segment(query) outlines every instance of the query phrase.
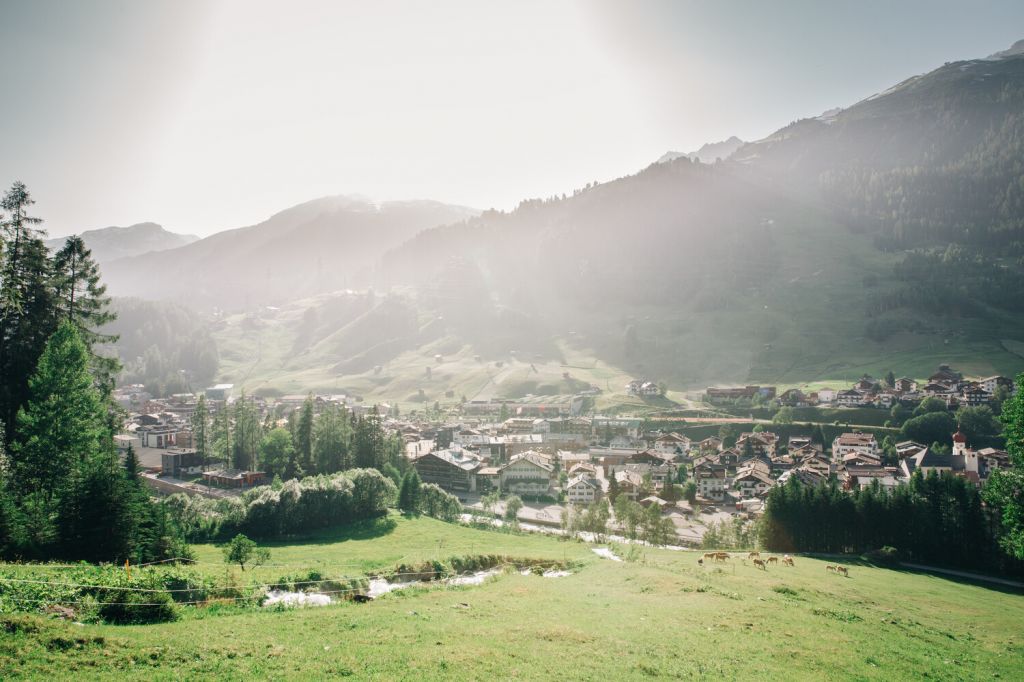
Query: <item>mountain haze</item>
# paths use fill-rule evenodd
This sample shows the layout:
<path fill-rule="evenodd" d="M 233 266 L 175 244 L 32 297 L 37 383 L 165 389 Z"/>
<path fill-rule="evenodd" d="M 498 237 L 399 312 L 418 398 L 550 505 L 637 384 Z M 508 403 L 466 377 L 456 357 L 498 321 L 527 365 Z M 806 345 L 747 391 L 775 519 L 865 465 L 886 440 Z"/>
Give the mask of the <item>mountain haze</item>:
<path fill-rule="evenodd" d="M 734 135 L 726 140 L 702 145 L 698 150 L 690 152 L 677 152 L 671 151 L 667 152 L 658 159 L 657 163 L 665 163 L 683 157 L 693 160 L 699 160 L 705 163 L 713 163 L 718 159 L 727 160 L 745 142 Z"/>
<path fill-rule="evenodd" d="M 147 222 L 125 227 L 109 227 L 82 232 L 80 235 L 98 263 L 102 265 L 121 258 L 128 258 L 146 253 L 167 250 L 186 245 L 200 239 L 196 236 L 177 234 L 166 230 L 158 224 Z M 45 244 L 52 250 L 58 249 L 65 243 L 66 237 L 48 239 Z"/>
<path fill-rule="evenodd" d="M 719 164 L 694 163 L 688 155 L 655 163 L 634 175 L 577 190 L 569 197 L 525 200 L 512 212 L 477 212 L 430 202 L 395 202 L 378 206 L 348 198 L 319 199 L 283 212 L 256 226 L 229 231 L 162 254 L 113 263 L 105 272 L 115 293 L 242 307 L 272 304 L 373 283 L 374 291 L 355 301 L 320 296 L 286 312 L 267 338 L 254 320 L 222 329 L 217 342 L 228 348 L 239 333 L 255 344 L 239 359 L 277 344 L 281 356 L 261 377 L 272 385 L 275 371 L 286 372 L 298 383 L 315 375 L 339 382 L 382 387 L 389 363 L 416 368 L 419 356 L 455 353 L 482 361 L 507 359 L 513 350 L 545 363 L 587 356 L 626 372 L 692 387 L 715 381 L 801 381 L 887 371 L 923 376 L 938 362 L 954 362 L 967 372 L 1012 374 L 1024 364 L 1024 54 L 950 63 L 839 110 L 797 121 L 756 142 L 725 141 L 739 147 Z M 366 373 L 384 368 L 379 381 Z"/>
<path fill-rule="evenodd" d="M 357 197 L 337 196 L 317 199 L 289 208 L 254 226 L 224 231 L 174 250 L 111 263 L 103 270 L 112 294 L 181 301 L 195 305 L 238 306 L 268 305 L 302 296 L 349 287 L 365 281 L 365 275 L 385 250 L 394 247 L 423 229 L 477 215 L 477 210 L 429 201 L 395 201 L 378 204 Z"/>

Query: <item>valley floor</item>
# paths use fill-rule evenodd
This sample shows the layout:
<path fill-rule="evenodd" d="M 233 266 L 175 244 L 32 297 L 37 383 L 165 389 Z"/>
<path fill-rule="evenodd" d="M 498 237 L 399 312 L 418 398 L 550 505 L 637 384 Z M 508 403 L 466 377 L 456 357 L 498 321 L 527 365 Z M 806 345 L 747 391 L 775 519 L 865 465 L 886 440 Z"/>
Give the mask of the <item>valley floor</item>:
<path fill-rule="evenodd" d="M 331 678 L 428 680 L 693 678 L 698 679 L 1022 679 L 1024 675 L 1024 597 L 1017 591 L 958 583 L 944 577 L 851 564 L 848 579 L 825 571 L 826 562 L 797 556 L 795 568 L 771 567 L 764 572 L 738 556 L 725 565 L 697 565 L 698 553 L 636 548 L 631 562 L 600 559 L 589 545 L 540 536 L 521 536 L 472 529 L 430 520 L 392 517 L 395 521 L 351 532 L 327 533 L 300 544 L 271 546 L 273 565 L 258 570 L 261 579 L 308 567 L 353 574 L 425 559 L 479 553 L 576 561 L 574 574 L 556 579 L 508 572 L 476 587 L 418 588 L 392 593 L 367 604 L 347 602 L 326 607 L 283 610 L 184 609 L 178 622 L 146 626 L 76 625 L 29 616 L 0 616 L 7 632 L 0 639 L 1 678 L 191 679 L 201 677 L 236 679 Z M 199 546 L 199 568 L 225 575 L 216 547 Z"/>

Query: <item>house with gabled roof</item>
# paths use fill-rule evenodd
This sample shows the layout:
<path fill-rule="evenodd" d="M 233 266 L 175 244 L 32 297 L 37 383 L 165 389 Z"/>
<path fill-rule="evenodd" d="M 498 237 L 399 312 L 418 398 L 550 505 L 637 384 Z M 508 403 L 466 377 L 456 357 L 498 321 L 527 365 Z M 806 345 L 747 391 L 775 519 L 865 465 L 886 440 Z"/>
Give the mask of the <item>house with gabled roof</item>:
<path fill-rule="evenodd" d="M 499 468 L 499 485 L 502 491 L 522 495 L 551 495 L 557 482 L 557 477 L 550 457 L 534 451 L 528 451 L 512 457 L 509 462 Z"/>
<path fill-rule="evenodd" d="M 596 479 L 583 475 L 578 475 L 568 479 L 565 488 L 567 502 L 572 505 L 589 505 L 600 499 L 602 494 L 600 483 Z"/>

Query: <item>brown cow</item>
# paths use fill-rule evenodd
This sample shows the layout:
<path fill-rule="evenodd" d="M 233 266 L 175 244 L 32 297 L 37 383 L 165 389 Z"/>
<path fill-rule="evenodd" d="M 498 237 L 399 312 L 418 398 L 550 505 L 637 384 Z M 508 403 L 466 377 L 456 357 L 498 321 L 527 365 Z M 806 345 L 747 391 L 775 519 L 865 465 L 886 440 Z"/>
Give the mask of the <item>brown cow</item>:
<path fill-rule="evenodd" d="M 766 563 L 777 563 L 779 558 L 775 556 L 771 556 L 766 559 Z"/>
<path fill-rule="evenodd" d="M 759 567 L 763 570 L 766 570 L 766 562 L 760 559 L 756 558 L 752 561 L 755 567 Z"/>
<path fill-rule="evenodd" d="M 703 559 L 707 560 L 716 558 L 716 552 L 707 552 L 703 554 Z"/>
<path fill-rule="evenodd" d="M 842 566 L 836 566 L 836 571 L 841 574 L 847 577 L 849 577 L 848 569 L 846 567 Z"/>
<path fill-rule="evenodd" d="M 783 565 L 787 565 L 791 567 L 795 567 L 793 559 L 788 555 L 786 555 L 782 560 Z"/>
<path fill-rule="evenodd" d="M 748 559 L 754 559 L 760 557 L 760 555 L 759 551 L 753 551 L 748 554 Z"/>
<path fill-rule="evenodd" d="M 826 567 L 826 571 L 829 572 L 836 572 L 838 571 L 838 567 L 833 565 L 827 565 Z"/>
<path fill-rule="evenodd" d="M 718 562 L 724 562 L 731 557 L 727 552 L 715 552 L 715 560 Z"/>

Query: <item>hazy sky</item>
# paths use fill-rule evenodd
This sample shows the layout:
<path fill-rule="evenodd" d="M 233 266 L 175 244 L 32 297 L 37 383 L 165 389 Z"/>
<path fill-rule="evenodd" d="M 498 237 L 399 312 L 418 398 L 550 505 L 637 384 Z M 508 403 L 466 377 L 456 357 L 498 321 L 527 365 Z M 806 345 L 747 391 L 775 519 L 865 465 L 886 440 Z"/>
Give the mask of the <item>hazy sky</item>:
<path fill-rule="evenodd" d="M 731 135 L 754 140 L 797 118 L 849 103 L 951 60 L 984 56 L 1024 37 L 1024 2 L 915 1 L 676 2 L 535 0 L 410 2 L 104 1 L 0 0 L 0 99 L 0 186 L 19 178 L 30 185 L 51 235 L 151 220 L 172 230 L 202 234 L 258 222 L 277 211 L 320 195 L 358 193 L 377 198 L 429 198 L 483 208 L 511 208 L 522 198 L 549 195 L 635 172 L 669 149 L 687 151 Z"/>

